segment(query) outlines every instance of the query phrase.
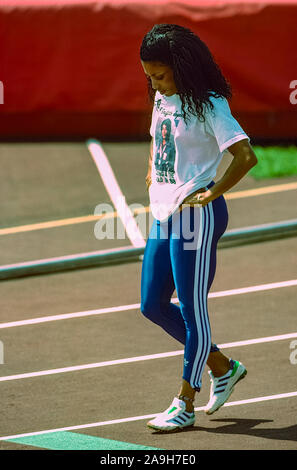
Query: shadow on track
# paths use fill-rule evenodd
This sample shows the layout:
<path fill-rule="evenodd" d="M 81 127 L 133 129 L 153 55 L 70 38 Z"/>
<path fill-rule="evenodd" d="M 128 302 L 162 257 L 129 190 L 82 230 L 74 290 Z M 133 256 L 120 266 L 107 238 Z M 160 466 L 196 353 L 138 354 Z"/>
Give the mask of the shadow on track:
<path fill-rule="evenodd" d="M 249 419 L 228 418 L 224 419 L 214 419 L 210 421 L 219 423 L 222 422 L 228 424 L 215 428 L 210 428 L 197 426 L 193 426 L 185 429 L 180 429 L 168 432 L 160 431 L 156 431 L 152 434 L 171 434 L 181 432 L 193 432 L 200 431 L 218 434 L 232 434 L 253 436 L 263 438 L 279 440 L 297 441 L 297 425 L 294 425 L 282 428 L 267 428 L 255 429 L 255 426 L 264 423 L 270 423 L 274 420 L 260 419 Z"/>

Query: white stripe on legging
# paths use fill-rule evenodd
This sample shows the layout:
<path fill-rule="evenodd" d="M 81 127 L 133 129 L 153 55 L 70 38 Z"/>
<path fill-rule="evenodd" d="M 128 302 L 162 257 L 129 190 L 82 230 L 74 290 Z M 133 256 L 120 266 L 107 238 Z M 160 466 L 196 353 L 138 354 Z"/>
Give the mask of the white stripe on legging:
<path fill-rule="evenodd" d="M 208 347 L 204 349 L 204 355 L 200 362 L 200 368 L 196 375 L 195 382 L 197 382 L 197 374 L 200 379 L 202 375 L 204 367 L 210 351 L 211 341 L 211 334 L 208 313 L 208 284 L 210 268 L 211 258 L 211 249 L 214 233 L 214 228 L 215 222 L 214 220 L 213 205 L 211 201 L 206 207 L 209 213 L 209 231 L 207 241 L 207 249 L 205 257 L 205 264 L 203 280 L 204 284 L 203 291 L 203 296 L 199 298 L 203 303 L 203 311 L 204 315 L 203 320 L 205 323 L 205 328 L 207 332 L 208 338 Z"/>
<path fill-rule="evenodd" d="M 214 232 L 214 219 L 213 206 L 212 202 L 205 207 L 208 211 L 209 221 L 209 231 L 207 239 L 207 247 L 205 256 L 205 260 L 203 282 L 203 294 L 200 298 L 203 304 L 203 311 L 204 315 L 203 317 L 203 321 L 205 325 L 205 331 L 207 332 L 208 340 L 208 347 L 204 349 L 204 355 L 200 362 L 200 368 L 197 372 L 195 380 L 195 384 L 197 381 L 197 375 L 201 380 L 201 375 L 202 375 L 205 364 L 210 351 L 211 339 L 211 334 L 208 313 L 207 296 L 211 257 L 211 248 Z"/>
<path fill-rule="evenodd" d="M 197 246 L 195 271 L 194 290 L 194 309 L 196 324 L 198 338 L 197 351 L 193 365 L 190 380 L 190 385 L 195 388 L 195 387 L 199 386 L 200 379 L 203 369 L 204 363 L 207 357 L 208 349 L 206 350 L 205 345 L 207 336 L 210 336 L 210 331 L 207 310 L 207 305 L 205 302 L 205 296 L 207 296 L 208 275 L 206 280 L 204 275 L 209 272 L 210 258 L 210 248 L 214 229 L 213 218 L 213 213 L 211 218 L 208 211 L 208 206 L 213 204 L 210 203 L 205 209 L 200 211 L 201 220 L 200 221 L 198 242 Z M 201 244 L 199 241 L 200 237 L 204 235 L 204 239 Z M 209 235 L 207 236 L 208 231 L 209 231 Z"/>
<path fill-rule="evenodd" d="M 201 296 L 202 283 L 199 284 L 200 274 L 201 267 L 203 262 L 203 256 L 206 237 L 205 238 L 205 233 L 207 229 L 206 211 L 200 208 L 200 214 L 199 235 L 196 254 L 195 274 L 194 283 L 194 290 L 193 294 L 194 300 L 194 311 L 196 323 L 197 333 L 197 351 L 195 359 L 193 363 L 190 379 L 190 383 L 191 387 L 195 388 L 195 382 L 194 384 L 199 359 L 201 358 L 202 352 L 203 339 L 202 330 L 202 320 L 200 314 L 199 314 L 201 307 L 199 304 L 199 300 Z"/>

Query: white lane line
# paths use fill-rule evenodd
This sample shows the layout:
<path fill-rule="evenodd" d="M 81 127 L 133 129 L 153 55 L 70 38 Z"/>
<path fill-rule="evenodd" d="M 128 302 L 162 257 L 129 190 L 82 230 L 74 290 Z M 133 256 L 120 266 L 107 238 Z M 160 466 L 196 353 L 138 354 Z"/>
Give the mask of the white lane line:
<path fill-rule="evenodd" d="M 144 420 L 154 418 L 158 413 L 153 414 L 131 417 L 120 419 L 116 419 L 107 421 L 78 425 L 35 432 L 28 433 L 18 434 L 7 436 L 0 437 L 0 441 L 15 439 L 24 437 L 35 436 L 52 433 L 66 431 L 70 431 L 110 425 L 131 422 L 140 420 Z M 293 391 L 295 392 L 291 392 L 268 396 L 259 397 L 243 400 L 226 403 L 222 407 L 227 407 L 250 404 L 279 399 L 287 398 L 291 398 L 297 396 L 297 391 Z M 196 407 L 194 411 L 203 411 L 205 407 Z"/>
<path fill-rule="evenodd" d="M 0 382 L 16 380 L 37 377 L 78 371 L 109 366 L 118 365 L 137 362 L 178 356 L 183 354 L 185 350 L 177 350 L 168 352 L 149 355 L 126 358 L 115 360 L 80 365 L 34 372 L 12 375 L 0 377 Z M 221 349 L 236 347 L 254 344 L 264 343 L 289 339 L 297 337 L 297 332 L 275 336 L 265 337 L 235 342 L 220 344 L 217 346 Z"/>
<path fill-rule="evenodd" d="M 134 218 L 132 213 L 125 200 L 125 198 L 119 186 L 107 157 L 102 147 L 98 141 L 94 139 L 89 139 L 86 144 L 100 174 L 106 189 L 125 228 L 126 232 L 134 247 L 144 247 L 146 243 L 140 230 Z"/>
<path fill-rule="evenodd" d="M 110 307 L 92 310 L 63 314 L 41 317 L 25 320 L 9 322 L 0 324 L 0 329 L 21 326 L 36 324 L 54 321 L 83 317 L 95 315 L 99 315 L 109 313 L 125 311 L 137 309 L 141 306 L 138 302 L 137 304 L 133 304 L 125 305 L 114 307 Z"/>
<path fill-rule="evenodd" d="M 140 307 L 139 303 L 125 305 L 91 310 L 47 316 L 24 320 L 10 322 L 0 323 L 0 329 L 36 324 L 53 321 L 84 317 L 89 316 L 117 312 L 139 309 Z M 223 291 L 214 292 L 209 294 L 208 298 L 216 298 L 228 296 L 244 294 L 280 288 L 296 286 L 297 284 L 297 279 L 293 280 L 253 286 Z M 178 303 L 178 298 L 172 298 L 172 303 Z"/>
<path fill-rule="evenodd" d="M 215 293 L 214 295 L 210 294 L 209 297 L 222 297 L 232 295 L 238 295 L 243 294 L 260 291 L 270 290 L 279 288 L 296 286 L 297 284 L 297 279 L 293 279 L 293 280 L 284 281 L 280 282 L 265 284 L 252 286 L 250 287 L 238 288 L 236 289 L 223 291 Z"/>

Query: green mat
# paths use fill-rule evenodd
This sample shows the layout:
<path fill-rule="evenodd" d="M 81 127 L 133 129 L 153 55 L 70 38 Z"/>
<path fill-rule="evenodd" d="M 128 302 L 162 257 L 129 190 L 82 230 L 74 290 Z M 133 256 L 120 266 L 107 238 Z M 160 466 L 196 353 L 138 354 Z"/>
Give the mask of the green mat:
<path fill-rule="evenodd" d="M 297 175 L 297 147 L 293 145 L 285 147 L 277 146 L 269 146 L 265 147 L 257 146 L 252 146 L 258 159 L 258 164 L 249 171 L 249 175 L 258 180 L 261 179 Z"/>
<path fill-rule="evenodd" d="M 99 437 L 76 433 L 59 431 L 57 432 L 47 433 L 31 436 L 24 436 L 19 438 L 9 439 L 8 442 L 36 447 L 40 447 L 45 449 L 58 450 L 160 450 L 159 448 L 147 446 L 126 442 L 107 439 Z"/>

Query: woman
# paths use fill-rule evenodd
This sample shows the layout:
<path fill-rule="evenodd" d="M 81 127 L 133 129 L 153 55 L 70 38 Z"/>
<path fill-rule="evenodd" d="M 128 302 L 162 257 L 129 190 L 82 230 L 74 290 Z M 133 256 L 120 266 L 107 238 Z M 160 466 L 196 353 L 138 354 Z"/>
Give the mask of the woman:
<path fill-rule="evenodd" d="M 211 383 L 210 399 L 205 409 L 206 413 L 211 414 L 222 406 L 230 396 L 236 383 L 246 375 L 246 368 L 239 362 L 225 357 L 216 345 L 212 343 L 207 304 L 208 293 L 214 278 L 216 266 L 216 250 L 218 241 L 226 229 L 228 221 L 228 212 L 223 194 L 231 188 L 258 162 L 249 142 L 249 138 L 231 114 L 227 99 L 232 96 L 231 89 L 204 42 L 189 29 L 173 24 L 155 25 L 144 37 L 140 51 L 141 63 L 148 80 L 150 92 L 154 95 L 154 105 L 150 132 L 152 139 L 148 173 L 146 179 L 154 219 L 145 250 L 142 269 L 141 292 L 141 311 L 149 319 L 163 328 L 166 332 L 185 345 L 183 373 L 180 391 L 166 410 L 148 423 L 149 428 L 168 431 L 193 425 L 195 421 L 194 403 L 195 393 L 200 391 L 202 374 L 207 362 Z M 158 152 L 157 138 L 160 134 L 162 122 L 166 119 L 170 119 L 175 148 L 175 161 L 171 176 L 175 183 L 159 181 L 155 165 Z M 233 160 L 221 179 L 215 183 L 213 179 L 226 148 L 234 156 Z M 171 303 L 171 296 L 176 288 L 180 306 Z"/>

